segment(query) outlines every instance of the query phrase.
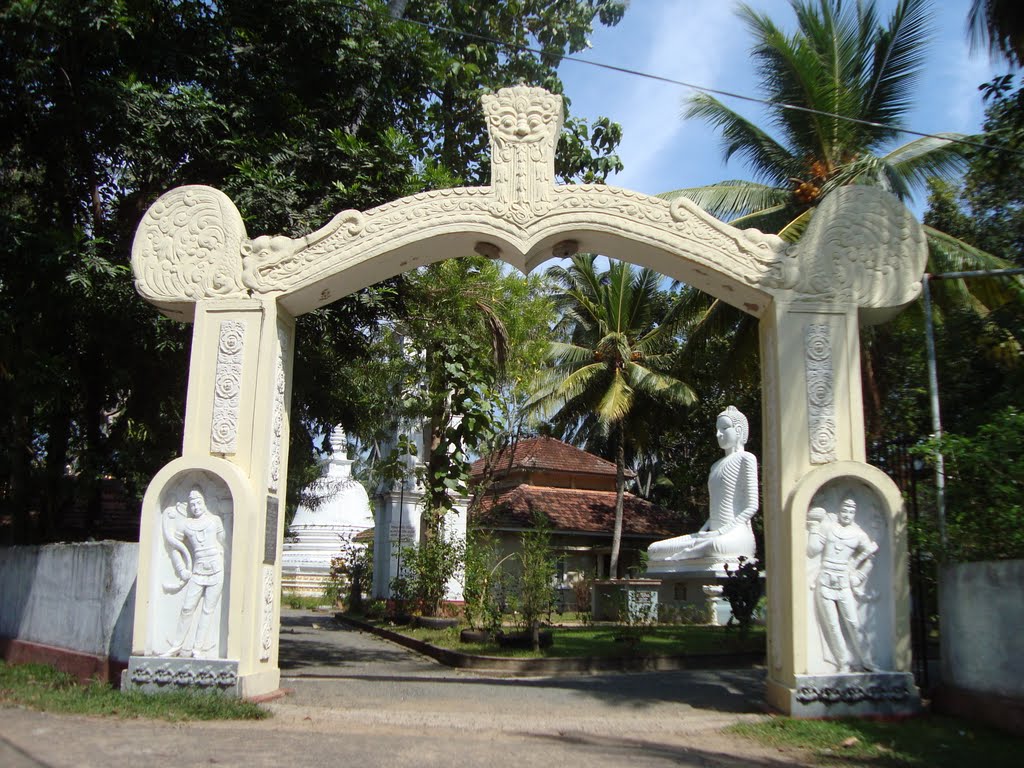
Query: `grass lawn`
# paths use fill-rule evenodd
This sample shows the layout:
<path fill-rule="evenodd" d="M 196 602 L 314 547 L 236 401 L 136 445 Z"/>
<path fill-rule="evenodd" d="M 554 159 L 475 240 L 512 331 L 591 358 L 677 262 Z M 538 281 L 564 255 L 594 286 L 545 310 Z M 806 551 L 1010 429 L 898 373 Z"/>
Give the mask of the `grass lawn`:
<path fill-rule="evenodd" d="M 269 712 L 256 704 L 216 693 L 174 692 L 163 694 L 145 694 L 138 692 L 120 692 L 103 683 L 98 682 L 82 685 L 73 677 L 48 666 L 35 664 L 9 665 L 0 660 L 0 706 L 20 706 L 36 710 L 65 713 L 112 716 L 126 718 L 142 717 L 174 721 L 230 719 L 262 719 L 269 716 Z"/>
<path fill-rule="evenodd" d="M 610 625 L 553 627 L 554 641 L 552 647 L 536 652 L 503 648 L 494 643 L 461 643 L 459 637 L 460 627 L 438 630 L 397 626 L 393 627 L 382 622 L 377 624 L 436 646 L 471 654 L 524 658 L 578 657 L 604 656 L 765 653 L 765 633 L 763 627 L 753 627 L 746 641 L 741 641 L 738 630 L 718 626 L 668 625 L 643 629 L 636 643 L 620 640 L 624 631 L 637 632 L 618 626 Z"/>
<path fill-rule="evenodd" d="M 974 765 L 986 768 L 1010 768 L 1024 764 L 1021 752 L 1024 742 L 1020 738 L 960 719 L 938 716 L 923 716 L 897 721 L 843 720 L 828 721 L 791 719 L 782 717 L 759 723 L 742 723 L 730 727 L 727 731 L 773 746 L 787 746 L 805 749 L 824 765 L 873 766 L 880 768 L 960 768 Z"/>

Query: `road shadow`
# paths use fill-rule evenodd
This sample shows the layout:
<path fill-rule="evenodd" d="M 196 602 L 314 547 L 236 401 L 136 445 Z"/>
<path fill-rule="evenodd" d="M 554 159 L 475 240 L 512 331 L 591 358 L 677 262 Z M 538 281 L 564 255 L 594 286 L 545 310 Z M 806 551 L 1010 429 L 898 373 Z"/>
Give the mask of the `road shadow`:
<path fill-rule="evenodd" d="M 662 703 L 680 704 L 704 710 L 739 714 L 764 712 L 764 670 L 759 668 L 584 673 L 526 677 L 452 669 L 400 646 L 337 623 L 326 613 L 282 616 L 279 664 L 283 674 L 321 680 L 357 680 L 365 682 L 400 683 L 415 686 L 428 685 L 510 687 L 522 690 L 557 689 L 599 699 L 605 705 L 637 709 L 649 708 Z M 364 642 L 372 636 L 375 642 Z"/>
<path fill-rule="evenodd" d="M 753 766 L 760 768 L 792 768 L 794 762 L 792 758 L 779 758 L 757 757 L 748 755 L 738 756 L 712 750 L 661 743 L 645 739 L 625 739 L 570 732 L 558 735 L 529 733 L 520 733 L 524 737 L 536 740 L 541 744 L 549 743 L 568 744 L 582 751 L 596 751 L 605 756 L 621 756 L 623 766 L 630 764 L 644 757 L 670 761 L 672 765 L 726 768 Z"/>
<path fill-rule="evenodd" d="M 369 647 L 345 641 L 340 635 L 357 632 L 350 628 L 337 624 L 329 614 L 305 614 L 301 615 L 282 615 L 279 646 L 279 668 L 285 673 L 325 667 L 335 669 L 342 675 L 350 667 L 364 668 L 368 664 L 394 665 L 408 660 L 409 656 L 405 649 L 387 642 L 376 643 Z"/>

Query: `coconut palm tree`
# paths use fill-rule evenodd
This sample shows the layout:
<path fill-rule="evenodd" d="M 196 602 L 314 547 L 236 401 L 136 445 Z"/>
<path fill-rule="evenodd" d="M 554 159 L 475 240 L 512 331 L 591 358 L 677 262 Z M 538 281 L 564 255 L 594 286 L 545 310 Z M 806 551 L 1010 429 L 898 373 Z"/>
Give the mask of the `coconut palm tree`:
<path fill-rule="evenodd" d="M 705 93 L 690 98 L 684 116 L 703 119 L 722 131 L 726 161 L 736 155 L 746 160 L 756 179 L 732 181 L 667 193 L 665 197 L 686 196 L 714 214 L 739 227 L 756 227 L 795 242 L 805 229 L 820 199 L 832 189 L 849 184 L 879 185 L 906 201 L 917 191 L 923 191 L 930 177 L 952 178 L 963 169 L 966 146 L 957 142 L 959 133 L 919 138 L 893 148 L 911 104 L 914 85 L 922 67 L 928 34 L 928 0 L 899 0 L 886 24 L 880 21 L 874 0 L 847 4 L 838 0 L 790 0 L 797 19 L 797 30 L 788 36 L 769 17 L 743 5 L 738 13 L 754 36 L 753 58 L 769 105 L 770 123 L 779 138 Z M 1006 266 L 1001 260 L 932 228 L 925 227 L 931 252 L 930 271 Z"/>
<path fill-rule="evenodd" d="M 697 396 L 687 384 L 663 372 L 672 358 L 673 334 L 681 319 L 681 304 L 676 300 L 666 301 L 658 288 L 663 276 L 649 269 L 635 269 L 627 263 L 611 261 L 606 271 L 598 271 L 594 255 L 575 255 L 567 267 L 555 266 L 547 274 L 559 289 L 554 299 L 563 319 L 561 324 L 566 340 L 552 343 L 550 353 L 551 366 L 531 402 L 536 412 L 562 424 L 596 431 L 613 445 L 617 470 L 616 499 L 610 570 L 612 577 L 617 575 L 622 531 L 627 445 L 635 437 L 633 418 L 651 401 L 667 406 L 691 404 Z"/>
<path fill-rule="evenodd" d="M 1018 0 L 972 0 L 968 18 L 968 34 L 972 43 L 972 48 L 976 46 L 987 47 L 992 54 L 1000 54 L 1013 66 L 1024 66 L 1024 16 L 1021 12 Z"/>
<path fill-rule="evenodd" d="M 752 57 L 768 103 L 769 125 L 761 127 L 706 93 L 690 98 L 684 116 L 705 120 L 722 132 L 726 161 L 735 156 L 744 159 L 755 177 L 751 180 L 736 180 L 666 193 L 664 197 L 685 196 L 737 227 L 756 227 L 795 242 L 805 230 L 821 198 L 836 187 L 852 184 L 879 185 L 906 201 L 932 177 L 954 178 L 963 167 L 968 146 L 957 142 L 958 134 L 922 137 L 894 147 L 912 103 L 913 90 L 922 67 L 929 30 L 928 0 L 899 0 L 888 19 L 880 19 L 874 0 L 790 0 L 798 25 L 789 35 L 767 16 L 745 5 L 738 12 L 753 36 Z M 1003 268 L 1008 263 L 929 226 L 924 227 L 929 246 L 929 272 Z M 982 313 L 1010 299 L 1020 285 L 992 285 L 993 281 L 943 281 L 935 296 L 937 305 L 969 305 Z M 706 317 L 690 336 L 693 342 L 727 329 L 749 349 L 754 324 L 720 302 L 704 297 Z M 865 362 L 870 366 L 870 348 L 865 348 Z"/>

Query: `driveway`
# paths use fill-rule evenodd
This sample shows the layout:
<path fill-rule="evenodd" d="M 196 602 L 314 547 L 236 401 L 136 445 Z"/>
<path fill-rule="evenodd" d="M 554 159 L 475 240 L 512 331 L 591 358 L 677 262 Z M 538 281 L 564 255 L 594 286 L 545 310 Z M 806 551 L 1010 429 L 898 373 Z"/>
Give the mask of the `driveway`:
<path fill-rule="evenodd" d="M 285 610 L 282 619 L 280 662 L 286 696 L 266 704 L 275 717 L 256 723 L 223 722 L 178 724 L 51 715 L 11 709 L 0 712 L 0 765 L 20 768 L 30 766 L 144 766 L 235 765 L 248 767 L 294 765 L 300 768 L 347 765 L 412 767 L 469 765 L 560 766 L 787 766 L 803 762 L 798 754 L 762 747 L 720 731 L 726 724 L 762 718 L 762 671 L 751 670 L 614 673 L 536 678 L 510 678 L 451 669 L 379 638 L 334 624 L 329 615 Z"/>

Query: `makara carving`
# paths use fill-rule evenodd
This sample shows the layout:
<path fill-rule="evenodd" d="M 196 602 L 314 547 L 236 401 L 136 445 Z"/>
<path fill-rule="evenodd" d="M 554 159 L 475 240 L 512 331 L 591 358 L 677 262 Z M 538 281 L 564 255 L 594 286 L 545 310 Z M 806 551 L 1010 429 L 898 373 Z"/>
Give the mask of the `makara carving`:
<path fill-rule="evenodd" d="M 215 189 L 203 186 L 184 186 L 176 189 L 158 199 L 149 209 L 137 231 L 132 250 L 132 265 L 137 289 L 143 297 L 161 306 L 166 302 L 181 303 L 182 299 L 224 298 L 245 296 L 245 291 L 241 281 L 241 245 L 245 237 L 245 229 L 240 214 L 227 196 Z"/>
<path fill-rule="evenodd" d="M 710 516 L 701 529 L 696 533 L 655 542 L 648 549 L 648 570 L 654 572 L 672 570 L 672 564 L 681 561 L 704 564 L 735 563 L 741 558 L 753 559 L 756 553 L 751 521 L 759 506 L 757 479 L 757 459 L 743 447 L 750 432 L 746 417 L 733 406 L 729 406 L 716 419 L 716 438 L 725 455 L 712 466 L 708 481 L 710 500 Z"/>

